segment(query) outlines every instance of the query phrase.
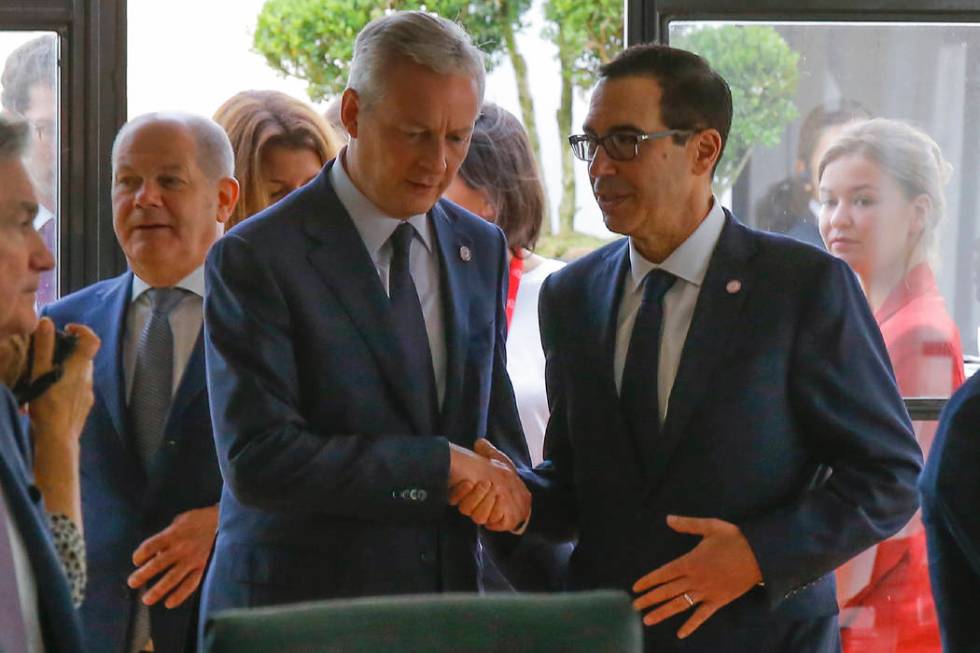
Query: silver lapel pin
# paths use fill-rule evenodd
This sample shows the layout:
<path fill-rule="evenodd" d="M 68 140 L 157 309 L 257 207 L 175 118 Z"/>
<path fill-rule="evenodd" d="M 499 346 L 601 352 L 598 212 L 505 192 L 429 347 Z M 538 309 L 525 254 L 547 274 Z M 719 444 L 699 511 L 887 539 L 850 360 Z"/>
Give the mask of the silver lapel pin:
<path fill-rule="evenodd" d="M 740 280 L 736 279 L 732 279 L 726 283 L 726 291 L 730 294 L 735 294 L 739 292 L 742 288 L 742 284 Z"/>
<path fill-rule="evenodd" d="M 472 253 L 469 247 L 464 245 L 459 247 L 459 255 L 461 260 L 465 262 L 470 262 L 472 258 Z"/>

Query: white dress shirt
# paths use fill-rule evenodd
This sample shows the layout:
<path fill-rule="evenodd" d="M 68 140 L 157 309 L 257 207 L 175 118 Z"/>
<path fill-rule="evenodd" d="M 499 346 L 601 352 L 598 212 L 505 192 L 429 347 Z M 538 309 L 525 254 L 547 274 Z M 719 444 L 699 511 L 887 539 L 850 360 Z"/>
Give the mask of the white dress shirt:
<path fill-rule="evenodd" d="M 39 618 L 40 609 L 35 577 L 23 538 L 17 525 L 10 517 L 11 511 L 2 487 L 0 487 L 0 501 L 5 501 L 7 520 L 7 532 L 9 537 L 17 582 L 17 591 L 25 627 L 25 633 L 27 640 L 27 653 L 44 653 L 43 638 Z M 9 592 L 12 588 L 0 588 L 0 591 Z"/>
<path fill-rule="evenodd" d="M 522 275 L 506 340 L 507 370 L 512 383 L 519 414 L 532 462 L 535 466 L 542 462 L 544 436 L 550 414 L 545 383 L 545 360 L 539 328 L 538 301 L 541 287 L 547 276 L 565 266 L 563 262 L 544 258 L 536 267 Z"/>
<path fill-rule="evenodd" d="M 679 366 L 683 348 L 706 271 L 725 222 L 725 214 L 717 198 L 712 197 L 712 208 L 696 230 L 659 265 L 646 260 L 635 247 L 631 238 L 629 244 L 630 271 L 624 278 L 617 324 L 614 365 L 615 379 L 617 392 L 621 392 L 623 372 L 632 331 L 642 299 L 643 282 L 647 274 L 655 269 L 663 269 L 678 278 L 663 298 L 663 316 L 658 369 L 658 393 L 660 420 L 663 425 L 668 410 L 670 394 Z"/>
<path fill-rule="evenodd" d="M 416 229 L 410 254 L 409 269 L 417 291 L 423 314 L 433 364 L 439 407 L 445 397 L 447 352 L 440 284 L 440 264 L 434 230 L 426 214 L 416 214 L 406 221 Z M 345 169 L 346 147 L 337 158 L 337 162 L 330 169 L 330 180 L 341 203 L 350 216 L 375 266 L 385 292 L 388 292 L 388 276 L 393 253 L 393 246 L 390 239 L 395 230 L 403 221 L 386 215 L 369 200 L 352 182 Z"/>
<path fill-rule="evenodd" d="M 205 287 L 204 274 L 203 264 L 175 286 L 189 291 L 180 301 L 170 314 L 169 319 L 174 338 L 173 375 L 172 393 L 175 394 L 199 335 L 203 322 L 203 300 Z M 130 304 L 126 320 L 126 331 L 123 344 L 123 357 L 127 405 L 131 394 L 135 371 L 139 337 L 151 314 L 151 303 L 146 291 L 152 287 L 134 274 Z"/>

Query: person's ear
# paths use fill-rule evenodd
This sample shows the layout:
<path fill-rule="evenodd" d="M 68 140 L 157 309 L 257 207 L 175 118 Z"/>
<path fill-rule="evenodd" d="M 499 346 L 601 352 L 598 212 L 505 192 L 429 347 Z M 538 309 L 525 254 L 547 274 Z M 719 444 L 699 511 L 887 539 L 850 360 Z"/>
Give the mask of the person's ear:
<path fill-rule="evenodd" d="M 356 139 L 358 135 L 358 120 L 361 109 L 361 100 L 358 92 L 349 88 L 342 93 L 341 102 L 340 118 L 351 139 Z"/>
<path fill-rule="evenodd" d="M 709 128 L 697 132 L 692 135 L 693 149 L 692 172 L 697 176 L 710 174 L 721 154 L 722 144 L 721 134 L 715 129 Z"/>
<path fill-rule="evenodd" d="M 913 215 L 909 229 L 911 235 L 920 236 L 927 227 L 929 217 L 933 209 L 932 201 L 929 195 L 922 193 L 912 199 L 911 204 Z"/>
<path fill-rule="evenodd" d="M 239 198 L 240 192 L 240 186 L 237 180 L 231 177 L 226 177 L 219 180 L 217 185 L 218 189 L 218 209 L 217 222 L 222 223 L 227 221 L 235 207 Z"/>

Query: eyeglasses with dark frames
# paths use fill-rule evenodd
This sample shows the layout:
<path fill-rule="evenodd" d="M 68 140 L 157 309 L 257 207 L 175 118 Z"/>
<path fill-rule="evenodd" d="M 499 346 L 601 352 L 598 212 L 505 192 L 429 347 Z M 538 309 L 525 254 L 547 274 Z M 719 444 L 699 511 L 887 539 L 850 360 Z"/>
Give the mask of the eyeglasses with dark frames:
<path fill-rule="evenodd" d="M 628 161 L 633 159 L 637 156 L 640 144 L 646 141 L 652 141 L 672 136 L 692 134 L 694 130 L 669 129 L 660 131 L 644 133 L 624 132 L 613 132 L 602 137 L 585 134 L 568 136 L 568 140 L 574 156 L 583 161 L 590 162 L 594 159 L 600 145 L 604 148 L 611 159 L 619 161 Z"/>

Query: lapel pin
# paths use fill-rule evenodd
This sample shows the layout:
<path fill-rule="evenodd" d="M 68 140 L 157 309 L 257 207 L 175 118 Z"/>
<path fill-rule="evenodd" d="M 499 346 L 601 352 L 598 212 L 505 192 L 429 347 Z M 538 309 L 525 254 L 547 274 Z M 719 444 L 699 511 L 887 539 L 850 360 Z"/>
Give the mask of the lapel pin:
<path fill-rule="evenodd" d="M 736 279 L 731 279 L 726 285 L 726 291 L 730 294 L 735 294 L 739 292 L 742 288 L 742 284 L 740 280 Z"/>
<path fill-rule="evenodd" d="M 467 262 L 471 261 L 472 257 L 472 253 L 469 247 L 464 245 L 459 248 L 459 256 L 462 261 Z"/>

